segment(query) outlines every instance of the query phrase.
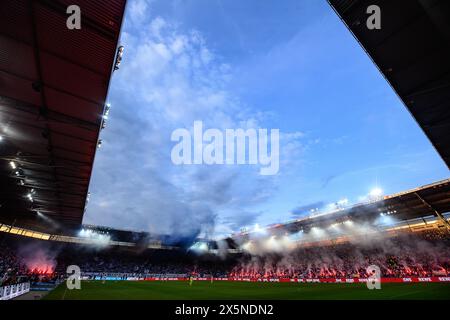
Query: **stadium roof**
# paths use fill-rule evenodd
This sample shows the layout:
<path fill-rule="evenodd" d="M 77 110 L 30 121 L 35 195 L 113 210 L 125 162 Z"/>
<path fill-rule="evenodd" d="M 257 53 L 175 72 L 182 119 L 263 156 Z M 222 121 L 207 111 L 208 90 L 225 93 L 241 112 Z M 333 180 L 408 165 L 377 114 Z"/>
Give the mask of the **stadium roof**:
<path fill-rule="evenodd" d="M 33 0 L 2 0 L 0 14 L 0 207 L 0 221 L 47 230 L 53 225 L 38 215 L 38 211 L 55 221 L 54 226 L 61 225 L 67 226 L 80 224 L 83 216 L 90 178 L 110 80 L 113 69 L 126 0 Z M 66 14 L 67 6 L 77 4 L 81 10 L 81 29 L 68 30 L 66 21 L 70 14 Z"/>
<path fill-rule="evenodd" d="M 397 221 L 408 220 L 433 216 L 441 218 L 444 213 L 450 212 L 450 178 L 427 185 L 398 193 L 382 197 L 378 199 L 335 210 L 330 212 L 317 213 L 283 224 L 273 225 L 268 229 L 272 232 L 287 232 L 291 233 L 310 228 L 313 226 L 327 226 L 332 223 L 345 221 L 349 219 L 356 221 L 373 222 L 382 215 L 388 215 Z"/>
<path fill-rule="evenodd" d="M 391 85 L 432 143 L 445 162 L 450 167 L 450 34 L 450 0 L 328 0 L 331 5 L 366 51 Z M 366 24 L 369 14 L 365 13 L 369 5 L 379 5 L 381 14 L 381 29 L 369 30 Z"/>

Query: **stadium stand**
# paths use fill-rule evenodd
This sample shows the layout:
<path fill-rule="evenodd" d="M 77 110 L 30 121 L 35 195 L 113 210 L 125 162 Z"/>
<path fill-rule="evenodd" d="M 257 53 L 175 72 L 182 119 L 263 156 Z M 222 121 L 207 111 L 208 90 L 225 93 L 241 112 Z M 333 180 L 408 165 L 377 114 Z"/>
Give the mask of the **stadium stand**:
<path fill-rule="evenodd" d="M 176 250 L 134 249 L 117 247 L 95 248 L 78 244 L 55 244 L 42 241 L 37 247 L 36 241 L 10 236 L 3 238 L 1 254 L 1 271 L 3 283 L 12 283 L 18 279 L 28 278 L 32 280 L 48 281 L 65 278 L 67 265 L 78 265 L 86 279 L 137 279 L 186 278 L 192 275 L 199 278 L 225 278 L 229 279 L 246 278 L 254 280 L 271 279 L 317 279 L 340 278 L 367 278 L 366 267 L 374 264 L 380 266 L 383 278 L 426 277 L 450 277 L 450 235 L 446 228 L 435 228 L 430 230 L 415 232 L 401 232 L 394 236 L 340 243 L 331 242 L 327 245 L 300 247 L 287 253 L 278 252 L 266 253 L 260 255 L 243 252 L 221 256 L 210 254 L 197 254 L 181 249 Z M 26 247 L 33 249 L 34 255 L 20 256 Z"/>

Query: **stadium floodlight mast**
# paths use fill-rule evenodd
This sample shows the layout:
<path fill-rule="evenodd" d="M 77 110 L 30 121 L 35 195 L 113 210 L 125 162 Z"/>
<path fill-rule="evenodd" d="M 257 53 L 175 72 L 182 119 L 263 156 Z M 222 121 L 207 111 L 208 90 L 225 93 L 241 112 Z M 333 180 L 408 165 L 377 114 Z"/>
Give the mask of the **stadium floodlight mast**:
<path fill-rule="evenodd" d="M 370 196 L 375 198 L 378 197 L 382 196 L 383 194 L 383 190 L 381 188 L 377 187 L 376 187 L 372 189 L 369 194 Z"/>
<path fill-rule="evenodd" d="M 12 169 L 16 169 L 17 167 L 14 161 L 10 161 L 10 165 Z"/>
<path fill-rule="evenodd" d="M 353 221 L 349 219 L 345 221 L 344 220 L 344 225 L 348 226 L 352 226 L 353 225 Z"/>
<path fill-rule="evenodd" d="M 111 105 L 109 104 L 111 103 L 106 103 L 106 105 L 104 113 L 102 117 L 104 118 L 102 119 L 108 119 L 109 114 Z"/>
<path fill-rule="evenodd" d="M 309 233 L 313 238 L 317 239 L 321 239 L 325 237 L 326 235 L 326 233 L 323 229 L 316 226 L 312 226 Z"/>
<path fill-rule="evenodd" d="M 260 227 L 258 223 L 256 223 L 254 227 L 254 232 L 256 233 L 265 234 L 266 232 L 266 230 L 265 229 Z"/>
<path fill-rule="evenodd" d="M 246 251 L 250 251 L 253 247 L 253 245 L 251 241 L 247 241 L 249 242 L 245 242 L 242 246 L 242 250 L 243 249 Z"/>
<path fill-rule="evenodd" d="M 124 46 L 119 46 L 117 50 L 117 52 L 115 60 L 114 71 L 119 70 L 120 65 L 121 63 L 124 50 Z"/>
<path fill-rule="evenodd" d="M 208 251 L 208 244 L 205 242 L 198 241 L 191 245 L 192 246 L 188 249 L 199 253 L 201 252 L 205 252 Z"/>

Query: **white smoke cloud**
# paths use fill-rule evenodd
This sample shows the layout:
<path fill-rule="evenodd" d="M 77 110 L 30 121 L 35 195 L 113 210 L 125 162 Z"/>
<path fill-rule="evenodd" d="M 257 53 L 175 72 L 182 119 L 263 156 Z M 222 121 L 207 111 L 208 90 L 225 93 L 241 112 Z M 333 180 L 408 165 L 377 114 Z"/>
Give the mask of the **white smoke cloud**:
<path fill-rule="evenodd" d="M 18 255 L 26 266 L 29 271 L 36 271 L 40 273 L 52 273 L 55 269 L 57 262 L 56 258 L 58 254 L 58 250 L 56 249 L 38 242 L 35 242 L 20 246 L 17 251 Z"/>
<path fill-rule="evenodd" d="M 83 223 L 111 226 L 117 228 L 185 236 L 200 234 L 212 235 L 219 232 L 237 231 L 241 226 L 232 217 L 239 217 L 243 210 L 247 212 L 250 219 L 256 219 L 259 213 L 252 210 L 252 206 L 266 202 L 276 190 L 277 177 L 258 176 L 259 168 L 246 166 L 174 166 L 169 158 L 173 144 L 170 140 L 171 132 L 177 128 L 190 128 L 195 120 L 202 120 L 205 126 L 218 129 L 233 128 L 260 127 L 266 116 L 260 112 L 254 112 L 226 88 L 231 76 L 231 66 L 225 62 L 210 49 L 201 34 L 197 30 L 180 31 L 176 24 L 151 14 L 151 3 L 131 5 L 131 10 L 125 20 L 122 42 L 126 49 L 121 68 L 114 76 L 111 88 L 111 110 L 107 126 L 101 137 L 103 141 L 102 149 L 97 152 L 91 187 L 91 197 Z M 299 152 L 301 133 L 282 134 L 280 149 L 280 161 L 285 164 L 291 153 Z"/>
<path fill-rule="evenodd" d="M 412 268 L 420 269 L 427 266 L 432 266 L 434 274 L 445 273 L 445 267 L 450 264 L 450 251 L 446 244 L 438 241 L 428 241 L 418 235 L 405 233 L 393 234 L 368 222 L 356 222 L 348 220 L 342 223 L 335 223 L 327 227 L 320 227 L 304 232 L 300 232 L 288 235 L 276 235 L 268 233 L 263 236 L 261 232 L 251 233 L 248 239 L 240 244 L 241 249 L 248 254 L 236 267 L 234 271 L 243 274 L 258 274 L 285 273 L 306 276 L 318 275 L 333 276 L 341 276 L 340 271 L 363 274 L 366 267 L 372 264 L 378 265 L 386 276 L 395 271 L 396 267 L 402 267 L 406 272 Z M 330 241 L 344 235 L 347 241 L 337 244 Z"/>

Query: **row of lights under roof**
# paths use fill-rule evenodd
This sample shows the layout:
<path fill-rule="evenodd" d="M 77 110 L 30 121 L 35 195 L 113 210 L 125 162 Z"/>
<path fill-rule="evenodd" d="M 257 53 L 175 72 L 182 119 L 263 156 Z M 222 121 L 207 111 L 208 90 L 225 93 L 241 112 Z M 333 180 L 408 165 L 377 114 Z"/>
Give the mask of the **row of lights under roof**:
<path fill-rule="evenodd" d="M 111 103 L 107 103 L 105 107 L 105 110 L 103 115 L 102 116 L 102 121 L 101 128 L 102 130 L 106 128 L 106 122 L 108 118 L 110 110 L 111 105 L 109 104 Z M 97 143 L 97 147 L 100 148 L 102 144 L 102 139 L 99 139 Z"/>
<path fill-rule="evenodd" d="M 328 228 L 333 228 L 337 227 L 341 225 L 351 226 L 353 223 L 353 221 L 349 218 L 346 219 L 346 220 L 338 222 L 335 222 L 329 225 Z M 321 229 L 321 228 L 317 226 L 313 226 L 309 229 L 315 229 L 313 230 Z M 297 232 L 301 232 L 302 233 L 304 232 L 304 228 L 302 227 L 298 229 Z"/>
<path fill-rule="evenodd" d="M 389 211 L 380 213 L 380 216 L 385 216 L 397 213 L 397 211 L 395 210 L 391 211 Z"/>
<path fill-rule="evenodd" d="M 21 176 L 22 172 L 22 171 L 14 161 L 10 161 L 9 163 L 11 168 L 14 170 L 14 174 L 17 176 Z M 34 201 L 33 196 L 36 193 L 34 189 L 31 189 L 29 193 L 25 196 L 27 197 L 29 201 L 33 202 Z M 25 183 L 23 179 L 20 179 L 20 185 L 24 187 Z"/>
<path fill-rule="evenodd" d="M 110 103 L 106 103 L 104 114 L 102 115 L 102 119 L 101 130 L 105 129 L 106 127 L 106 122 L 109 116 L 111 105 Z M 102 139 L 98 139 L 97 146 L 97 148 L 101 148 L 103 140 Z M 87 195 L 84 211 L 85 209 L 86 211 L 86 206 L 89 201 L 90 193 L 89 191 Z"/>
<path fill-rule="evenodd" d="M 10 161 L 9 163 L 12 169 L 15 170 L 14 172 L 16 176 L 20 176 L 21 172 L 19 171 L 21 170 L 18 166 L 14 161 Z M 26 195 L 26 197 L 30 202 L 34 202 L 34 198 L 33 197 L 36 193 L 35 189 L 32 188 Z M 44 217 L 45 219 L 45 215 L 41 212 L 38 210 L 37 209 L 36 213 L 39 217 L 43 218 Z M 25 183 L 23 179 L 20 179 L 20 185 L 24 187 Z"/>
<path fill-rule="evenodd" d="M 106 126 L 106 121 L 108 118 L 111 106 L 109 102 L 106 105 L 104 114 L 102 116 L 103 122 L 102 120 L 102 125 L 101 129 L 104 129 Z M 17 165 L 14 161 L 10 161 L 10 165 L 13 170 L 14 170 L 14 174 L 19 177 L 22 173 L 22 171 Z M 32 202 L 34 201 L 33 196 L 35 194 L 35 190 L 31 188 L 31 191 L 25 196 Z M 100 148 L 102 144 L 102 139 L 99 139 L 97 145 L 98 148 Z M 20 185 L 22 186 L 26 185 L 23 179 L 20 179 Z M 0 143 L 3 139 L 3 137 L 1 134 L 0 137 Z M 88 193 L 88 199 L 89 197 L 90 193 L 89 195 Z"/>

